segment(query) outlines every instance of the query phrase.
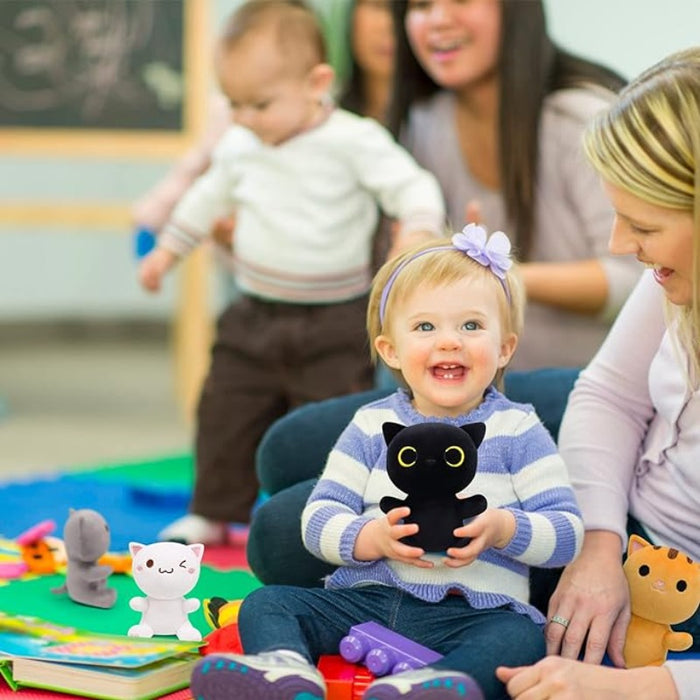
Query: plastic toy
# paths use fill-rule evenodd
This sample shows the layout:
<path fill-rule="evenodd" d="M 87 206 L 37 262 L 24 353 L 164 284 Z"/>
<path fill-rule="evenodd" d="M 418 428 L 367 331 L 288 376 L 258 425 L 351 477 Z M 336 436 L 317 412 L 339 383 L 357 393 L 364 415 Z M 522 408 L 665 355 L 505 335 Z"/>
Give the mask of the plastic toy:
<path fill-rule="evenodd" d="M 218 629 L 233 623 L 237 623 L 239 609 L 243 601 L 242 599 L 237 599 L 229 601 L 221 597 L 214 597 L 210 599 L 204 599 L 203 604 L 203 610 L 206 621 L 213 629 Z"/>
<path fill-rule="evenodd" d="M 13 579 L 18 578 L 28 573 L 39 574 L 54 574 L 58 567 L 58 561 L 54 554 L 57 549 L 56 538 L 49 538 L 48 535 L 55 530 L 56 524 L 51 520 L 45 520 L 27 529 L 15 539 L 19 552 L 20 561 L 6 561 L 0 562 L 0 578 L 7 579 Z"/>
<path fill-rule="evenodd" d="M 0 579 L 5 580 L 20 578 L 28 572 L 28 567 L 24 561 L 4 561 L 0 563 Z"/>
<path fill-rule="evenodd" d="M 341 640 L 339 650 L 342 657 L 347 661 L 353 663 L 363 663 L 376 676 L 380 677 L 386 675 L 423 667 L 442 658 L 442 655 L 374 622 L 366 622 L 352 627 L 347 635 Z"/>
<path fill-rule="evenodd" d="M 70 510 L 63 532 L 65 549 L 67 558 L 65 584 L 51 591 L 55 593 L 66 593 L 75 602 L 94 607 L 109 608 L 115 604 L 118 592 L 114 589 L 107 587 L 106 582 L 112 571 L 111 567 L 98 564 L 98 559 L 108 551 L 110 540 L 110 532 L 108 524 L 99 512 L 89 509 Z"/>
<path fill-rule="evenodd" d="M 128 635 L 138 637 L 151 637 L 155 635 L 176 635 L 180 640 L 198 641 L 202 639 L 201 633 L 189 622 L 188 614 L 200 608 L 200 600 L 183 597 L 194 588 L 199 578 L 204 545 L 200 544 L 186 545 L 174 542 L 159 542 L 148 545 L 131 542 L 128 546 L 133 559 L 132 571 L 135 582 L 147 597 L 132 597 L 129 602 L 131 609 L 142 613 L 140 623 L 129 628 Z"/>
<path fill-rule="evenodd" d="M 652 545 L 637 535 L 631 535 L 628 543 L 627 558 L 623 567 L 630 587 L 631 617 L 623 650 L 626 666 L 630 668 L 648 665 L 661 665 L 665 662 L 668 651 L 684 651 L 692 645 L 694 639 L 689 633 L 673 631 L 670 625 L 685 621 L 695 613 L 700 603 L 700 565 L 676 549 Z"/>
<path fill-rule="evenodd" d="M 58 565 L 54 552 L 48 537 L 55 529 L 57 524 L 52 520 L 44 520 L 20 534 L 15 540 L 20 547 L 22 559 L 26 564 L 29 572 L 39 574 L 51 574 L 56 572 Z"/>
<path fill-rule="evenodd" d="M 104 565 L 110 566 L 112 569 L 114 574 L 124 574 L 131 573 L 132 563 L 131 555 L 127 554 L 108 552 L 98 559 L 98 563 Z"/>
<path fill-rule="evenodd" d="M 348 662 L 338 655 L 324 655 L 319 658 L 317 666 L 324 678 L 327 687 L 326 700 L 362 700 L 363 695 L 368 686 L 375 680 L 375 676 L 365 668 Z"/>
<path fill-rule="evenodd" d="M 18 560 L 0 561 L 0 579 L 16 579 L 28 574 L 37 575 L 49 575 L 64 571 L 67 564 L 67 556 L 63 539 L 50 535 L 56 528 L 54 520 L 44 520 L 26 530 L 15 538 Z M 107 552 L 98 558 L 97 564 L 111 567 L 113 574 L 120 574 L 131 573 L 131 558 L 129 554 Z"/>
<path fill-rule="evenodd" d="M 200 648 L 200 654 L 204 655 L 216 653 L 229 653 L 242 654 L 244 653 L 238 630 L 238 623 L 231 623 L 220 628 L 214 629 L 203 638 L 207 645 Z"/>
<path fill-rule="evenodd" d="M 142 228 L 135 231 L 133 235 L 133 245 L 135 257 L 140 260 L 144 257 L 155 247 L 156 241 L 156 234 L 151 230 Z"/>
<path fill-rule="evenodd" d="M 243 647 L 239 636 L 237 620 L 242 598 L 230 601 L 220 597 L 214 597 L 210 599 L 204 599 L 203 604 L 204 616 L 212 631 L 203 638 L 208 644 L 199 651 L 203 655 L 214 653 L 243 653 Z"/>
<path fill-rule="evenodd" d="M 453 531 L 463 525 L 464 521 L 483 512 L 487 506 L 486 498 L 480 494 L 460 499 L 455 495 L 464 489 L 475 477 L 477 465 L 477 450 L 485 434 L 485 423 L 472 423 L 459 427 L 441 423 L 423 423 L 406 427 L 396 423 L 386 422 L 382 428 L 387 447 L 387 473 L 392 482 L 407 495 L 404 499 L 386 496 L 380 500 L 380 509 L 386 513 L 397 507 L 407 506 L 412 510 L 405 522 L 418 524 L 419 532 L 403 539 L 406 543 L 423 549 L 427 552 L 444 552 L 447 548 L 465 546 L 470 539 L 454 537 Z"/>

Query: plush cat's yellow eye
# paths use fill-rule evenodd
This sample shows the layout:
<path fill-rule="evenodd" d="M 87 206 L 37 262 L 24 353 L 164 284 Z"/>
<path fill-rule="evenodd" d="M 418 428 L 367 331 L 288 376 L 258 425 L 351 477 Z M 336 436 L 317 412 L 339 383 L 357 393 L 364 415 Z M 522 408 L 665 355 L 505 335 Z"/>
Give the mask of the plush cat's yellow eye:
<path fill-rule="evenodd" d="M 415 465 L 417 461 L 417 451 L 414 447 L 410 446 L 404 446 L 399 452 L 397 457 L 399 464 L 403 467 L 411 467 Z"/>
<path fill-rule="evenodd" d="M 460 446 L 449 446 L 444 453 L 444 458 L 447 465 L 451 467 L 461 467 L 465 460 L 465 452 Z"/>

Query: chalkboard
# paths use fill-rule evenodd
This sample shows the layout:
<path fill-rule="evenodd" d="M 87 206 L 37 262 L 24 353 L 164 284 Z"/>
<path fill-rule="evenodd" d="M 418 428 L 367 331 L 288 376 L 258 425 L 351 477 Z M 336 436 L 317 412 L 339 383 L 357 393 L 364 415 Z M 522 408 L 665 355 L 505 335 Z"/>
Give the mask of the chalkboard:
<path fill-rule="evenodd" d="M 0 129 L 22 129 L 41 134 L 41 130 L 58 130 L 86 134 L 108 130 L 177 135 L 190 128 L 193 74 L 191 68 L 198 52 L 206 52 L 210 41 L 195 13 L 209 0 L 0 0 Z M 193 43 L 192 31 L 199 32 L 199 46 Z"/>

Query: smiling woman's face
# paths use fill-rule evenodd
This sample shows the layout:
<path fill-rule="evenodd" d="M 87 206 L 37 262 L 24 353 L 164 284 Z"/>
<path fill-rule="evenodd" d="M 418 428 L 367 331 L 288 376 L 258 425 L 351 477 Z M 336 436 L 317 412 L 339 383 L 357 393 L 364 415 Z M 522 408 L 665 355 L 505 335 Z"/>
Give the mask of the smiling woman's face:
<path fill-rule="evenodd" d="M 406 33 L 414 55 L 425 71 L 437 84 L 446 89 L 462 90 L 496 78 L 500 45 L 502 8 L 499 0 L 409 0 L 405 21 Z"/>
<path fill-rule="evenodd" d="M 634 254 L 640 262 L 653 267 L 656 281 L 661 285 L 669 301 L 677 305 L 689 305 L 693 300 L 693 217 L 690 211 L 666 208 L 649 203 L 610 183 L 603 183 L 616 213 L 609 245 L 612 254 Z"/>

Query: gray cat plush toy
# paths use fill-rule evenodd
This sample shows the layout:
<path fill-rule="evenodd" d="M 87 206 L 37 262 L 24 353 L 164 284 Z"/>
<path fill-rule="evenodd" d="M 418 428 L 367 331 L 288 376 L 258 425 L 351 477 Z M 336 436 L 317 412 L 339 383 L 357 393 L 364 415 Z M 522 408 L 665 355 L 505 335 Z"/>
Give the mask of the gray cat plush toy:
<path fill-rule="evenodd" d="M 111 608 L 116 602 L 117 590 L 107 587 L 106 580 L 112 572 L 112 567 L 98 564 L 97 560 L 108 551 L 110 543 L 110 532 L 108 524 L 99 512 L 89 509 L 70 509 L 68 519 L 64 527 L 63 535 L 67 561 L 65 585 L 51 590 L 55 593 L 66 593 L 73 601 L 85 605 L 102 608 Z"/>
<path fill-rule="evenodd" d="M 407 544 L 421 548 L 428 552 L 443 552 L 449 547 L 462 547 L 469 542 L 469 538 L 456 538 L 452 531 L 463 525 L 464 521 L 483 512 L 487 506 L 486 498 L 480 494 L 460 499 L 455 495 L 470 484 L 476 474 L 477 462 L 477 450 L 485 434 L 485 424 L 480 422 L 470 423 L 460 427 L 436 422 L 422 423 L 406 427 L 397 423 L 385 422 L 382 427 L 387 449 L 387 473 L 394 485 L 408 495 L 403 499 L 385 495 L 380 501 L 380 507 L 383 512 L 402 506 L 410 507 L 411 513 L 403 522 L 419 524 L 419 532 L 401 539 Z"/>

